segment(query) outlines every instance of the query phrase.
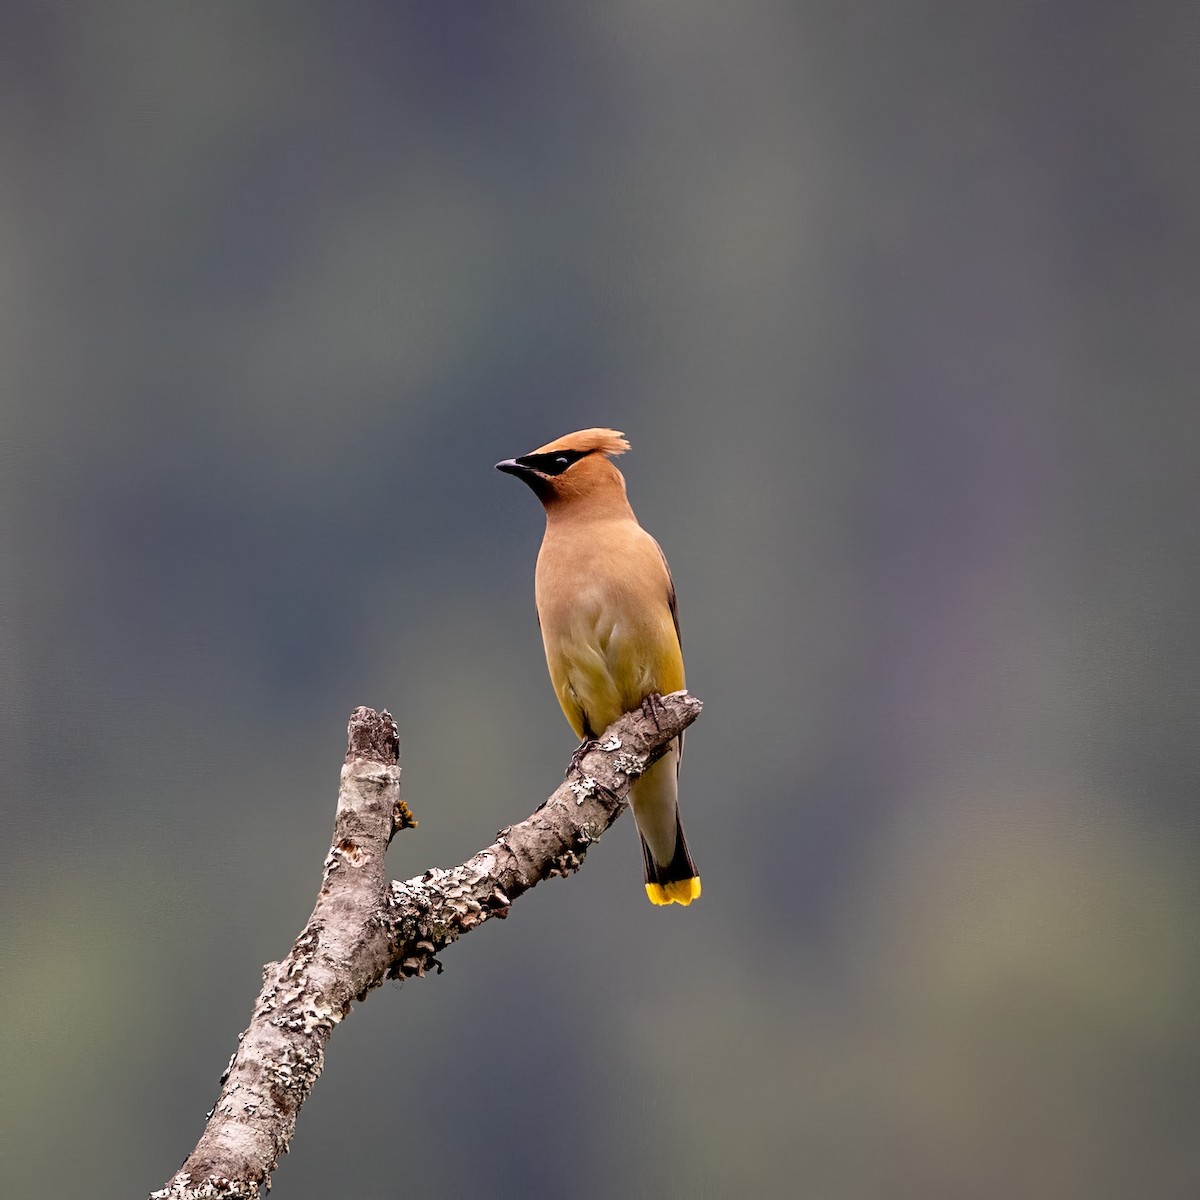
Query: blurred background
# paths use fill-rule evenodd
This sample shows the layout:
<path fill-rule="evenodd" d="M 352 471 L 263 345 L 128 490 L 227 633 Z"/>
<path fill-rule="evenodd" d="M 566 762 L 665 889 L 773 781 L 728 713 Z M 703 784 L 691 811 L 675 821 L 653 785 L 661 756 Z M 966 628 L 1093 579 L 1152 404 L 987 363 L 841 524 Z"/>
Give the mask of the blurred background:
<path fill-rule="evenodd" d="M 689 738 L 681 798 L 705 896 L 688 910 L 646 904 L 633 822 L 621 820 L 569 882 L 551 881 L 445 955 L 446 974 L 376 992 L 340 1029 L 276 1182 L 279 1197 L 1111 1197 L 1200 1195 L 1198 700 L 1197 115 L 1194 24 L 1180 5 L 838 3 L 70 5 L 9 0 L 0 52 L 0 729 L 5 837 L 0 845 L 0 1193 L 126 1198 L 161 1185 L 194 1144 L 269 960 L 284 954 L 310 911 L 330 833 L 348 712 L 359 703 L 392 709 L 403 735 L 404 792 L 421 825 L 392 846 L 394 877 L 462 861 L 556 786 L 574 744 L 546 680 L 531 596 L 541 508 L 491 465 L 578 426 L 612 425 L 634 443 L 622 464 L 637 514 L 666 548 L 678 585 L 690 686 L 707 705 Z"/>

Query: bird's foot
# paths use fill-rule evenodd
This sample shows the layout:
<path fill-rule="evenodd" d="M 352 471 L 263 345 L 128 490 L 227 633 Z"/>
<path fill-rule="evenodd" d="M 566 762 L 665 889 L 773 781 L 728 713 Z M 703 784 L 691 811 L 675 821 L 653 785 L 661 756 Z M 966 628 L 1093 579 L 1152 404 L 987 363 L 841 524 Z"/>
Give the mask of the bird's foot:
<path fill-rule="evenodd" d="M 661 731 L 660 714 L 666 713 L 666 707 L 659 693 L 652 693 L 643 699 L 640 707 L 643 714 L 653 721 L 657 730 Z"/>
<path fill-rule="evenodd" d="M 582 769 L 582 761 L 585 756 L 597 747 L 598 743 L 595 739 L 584 739 L 573 753 L 568 766 L 564 774 L 564 778 L 573 771 Z"/>

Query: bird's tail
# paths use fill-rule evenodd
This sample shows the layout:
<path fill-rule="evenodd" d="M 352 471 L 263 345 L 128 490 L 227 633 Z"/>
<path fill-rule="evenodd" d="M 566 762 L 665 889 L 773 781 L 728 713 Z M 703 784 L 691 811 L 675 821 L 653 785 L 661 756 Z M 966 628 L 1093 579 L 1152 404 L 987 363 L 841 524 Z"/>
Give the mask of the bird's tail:
<path fill-rule="evenodd" d="M 701 895 L 701 881 L 689 851 L 682 826 L 676 810 L 676 831 L 674 855 L 666 866 L 656 862 L 644 835 L 641 839 L 645 872 L 645 886 L 648 897 L 653 904 L 662 906 L 677 903 L 686 906 Z"/>

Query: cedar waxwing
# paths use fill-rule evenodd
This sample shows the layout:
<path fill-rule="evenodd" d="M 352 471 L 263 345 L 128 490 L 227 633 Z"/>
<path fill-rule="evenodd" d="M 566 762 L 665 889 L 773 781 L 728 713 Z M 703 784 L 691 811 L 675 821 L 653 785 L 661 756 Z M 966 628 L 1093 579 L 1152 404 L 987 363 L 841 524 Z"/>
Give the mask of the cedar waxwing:
<path fill-rule="evenodd" d="M 536 566 L 535 589 L 537 613 L 553 688 L 570 726 L 585 743 L 596 737 L 623 713 L 638 709 L 647 695 L 672 693 L 685 687 L 674 586 L 666 560 L 656 541 L 641 528 L 628 502 L 624 478 L 609 458 L 629 450 L 629 442 L 614 429 L 596 428 L 571 433 L 524 456 L 495 465 L 527 483 L 546 508 L 546 527 Z M 630 800 L 643 850 L 646 892 L 654 905 L 687 904 L 701 895 L 701 882 L 688 850 L 678 812 L 677 779 L 683 736 L 631 787 Z"/>

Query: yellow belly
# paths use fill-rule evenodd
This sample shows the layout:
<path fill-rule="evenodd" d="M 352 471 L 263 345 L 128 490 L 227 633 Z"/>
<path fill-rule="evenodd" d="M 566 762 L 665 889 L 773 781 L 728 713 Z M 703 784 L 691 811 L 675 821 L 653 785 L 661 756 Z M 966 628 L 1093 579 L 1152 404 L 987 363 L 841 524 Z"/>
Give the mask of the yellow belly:
<path fill-rule="evenodd" d="M 661 613 L 622 614 L 601 600 L 590 602 L 585 595 L 564 614 L 555 614 L 543 622 L 543 637 L 550 676 L 564 714 L 578 737 L 597 736 L 623 713 L 635 709 L 648 694 L 664 694 L 684 688 L 684 664 L 668 607 L 663 603 Z"/>

